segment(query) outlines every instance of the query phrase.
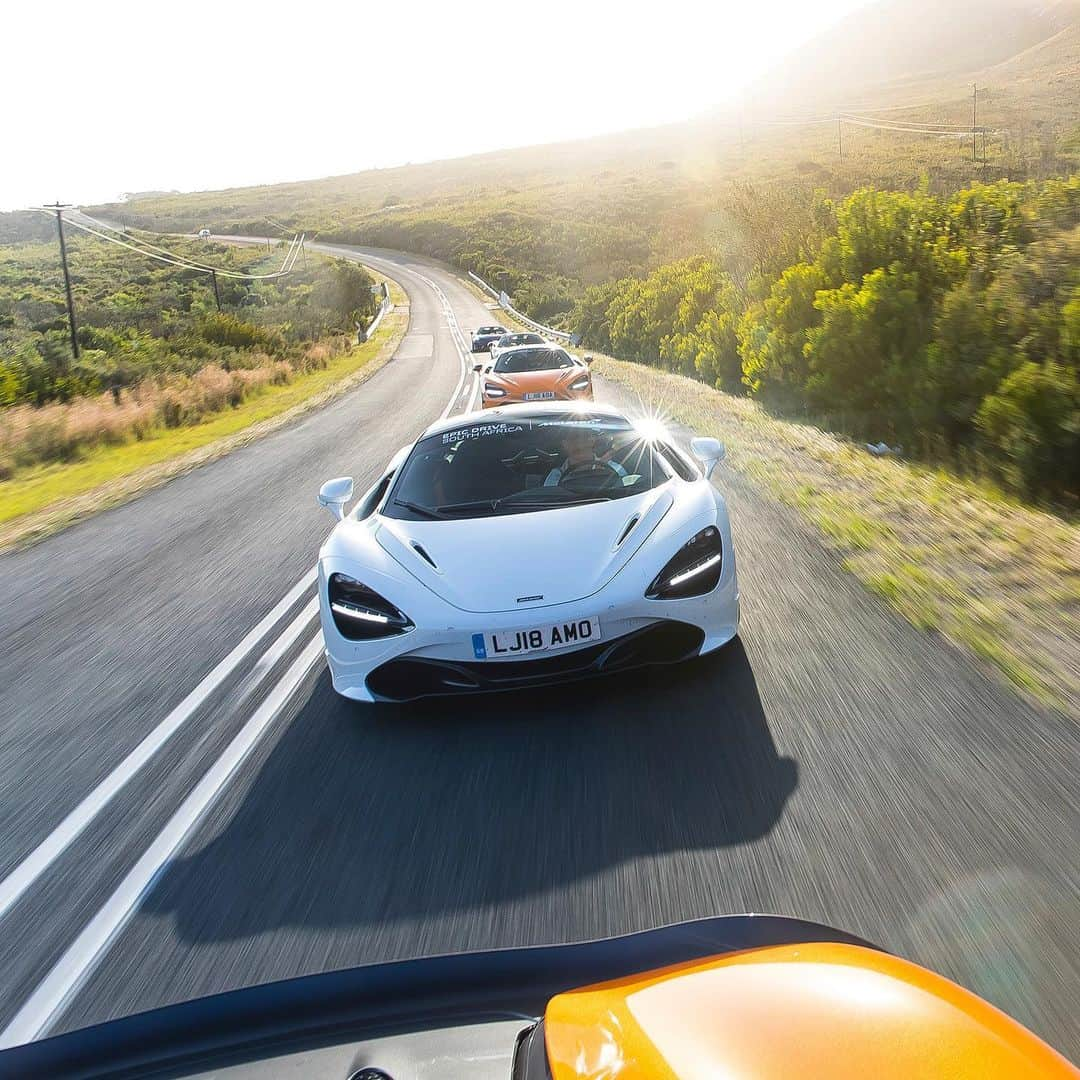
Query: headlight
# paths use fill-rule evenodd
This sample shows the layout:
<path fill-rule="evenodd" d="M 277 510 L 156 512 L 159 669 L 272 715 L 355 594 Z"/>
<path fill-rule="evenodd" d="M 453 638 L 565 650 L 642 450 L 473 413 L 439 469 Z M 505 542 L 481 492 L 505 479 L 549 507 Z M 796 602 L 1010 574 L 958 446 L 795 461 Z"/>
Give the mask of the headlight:
<path fill-rule="evenodd" d="M 367 586 L 343 574 L 335 573 L 329 577 L 328 590 L 331 614 L 336 627 L 343 636 L 351 640 L 369 640 L 399 635 L 414 628 L 413 622 L 390 602 Z"/>
<path fill-rule="evenodd" d="M 664 600 L 689 598 L 703 595 L 713 590 L 719 582 L 722 569 L 722 539 L 719 530 L 713 525 L 699 532 L 681 548 L 651 583 L 646 594 L 647 598 Z"/>
<path fill-rule="evenodd" d="M 575 391 L 586 389 L 590 383 L 590 379 L 589 375 L 583 375 L 571 383 L 569 389 Z"/>
<path fill-rule="evenodd" d="M 491 384 L 485 383 L 484 388 L 485 395 L 492 397 L 501 397 L 506 396 L 506 392 L 503 388 Z"/>

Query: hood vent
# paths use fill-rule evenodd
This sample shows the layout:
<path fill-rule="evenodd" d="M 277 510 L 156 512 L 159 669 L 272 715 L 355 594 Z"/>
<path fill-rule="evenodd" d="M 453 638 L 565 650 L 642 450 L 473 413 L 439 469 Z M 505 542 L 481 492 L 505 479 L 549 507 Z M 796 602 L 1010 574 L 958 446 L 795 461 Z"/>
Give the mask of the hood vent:
<path fill-rule="evenodd" d="M 416 541 L 412 541 L 411 545 L 414 551 L 434 569 L 438 572 L 439 570 L 438 566 L 426 550 Z"/>
<path fill-rule="evenodd" d="M 640 514 L 634 514 L 627 523 L 615 544 L 613 550 L 620 547 L 636 526 L 640 519 Z"/>

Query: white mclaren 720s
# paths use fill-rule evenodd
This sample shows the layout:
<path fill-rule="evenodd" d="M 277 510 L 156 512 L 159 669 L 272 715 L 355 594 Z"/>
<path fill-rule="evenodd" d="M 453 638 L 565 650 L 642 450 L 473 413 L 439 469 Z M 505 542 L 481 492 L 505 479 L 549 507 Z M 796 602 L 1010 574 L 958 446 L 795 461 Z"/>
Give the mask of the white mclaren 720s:
<path fill-rule="evenodd" d="M 656 420 L 636 421 L 612 408 L 590 402 L 511 405 L 439 421 L 394 456 L 377 481 L 350 511 L 354 483 L 347 476 L 326 482 L 318 499 L 339 520 L 318 555 L 322 631 L 334 688 L 357 702 L 396 701 L 560 683 L 652 664 L 675 663 L 716 650 L 736 637 L 739 627 L 739 595 L 728 511 L 710 476 L 725 450 L 715 438 L 693 438 L 688 456 Z"/>

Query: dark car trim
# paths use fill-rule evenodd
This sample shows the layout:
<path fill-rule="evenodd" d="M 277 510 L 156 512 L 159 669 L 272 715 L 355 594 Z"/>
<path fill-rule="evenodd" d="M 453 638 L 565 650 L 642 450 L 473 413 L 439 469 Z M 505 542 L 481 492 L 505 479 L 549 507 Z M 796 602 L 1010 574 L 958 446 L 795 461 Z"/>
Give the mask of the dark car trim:
<path fill-rule="evenodd" d="M 520 660 L 452 661 L 420 656 L 399 656 L 374 669 L 367 677 L 367 688 L 378 701 L 406 702 L 422 698 L 502 691 L 566 683 L 640 667 L 681 663 L 698 655 L 706 637 L 700 628 L 674 620 L 660 620 L 622 636 L 569 652 Z"/>
<path fill-rule="evenodd" d="M 53 1076 L 73 1080 L 107 1077 L 137 1077 L 256 1060 L 280 1053 L 409 1030 L 514 1017 L 542 1015 L 551 996 L 569 989 L 743 949 L 808 942 L 834 942 L 876 948 L 850 934 L 806 921 L 771 915 L 737 915 L 699 920 L 622 936 L 579 943 L 426 957 L 296 978 L 216 995 L 131 1016 L 0 1052 L 0 1077 L 13 1078 Z"/>

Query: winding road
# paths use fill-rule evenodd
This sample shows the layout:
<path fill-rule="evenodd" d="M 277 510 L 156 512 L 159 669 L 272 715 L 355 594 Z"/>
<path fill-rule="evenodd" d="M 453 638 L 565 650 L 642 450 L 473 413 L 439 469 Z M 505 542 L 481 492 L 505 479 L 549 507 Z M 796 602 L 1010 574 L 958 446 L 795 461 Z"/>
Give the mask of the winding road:
<path fill-rule="evenodd" d="M 440 265 L 394 252 L 333 248 L 391 274 L 409 293 L 411 325 L 393 360 L 363 385 L 311 416 L 0 562 L 0 1046 L 179 1000 L 263 981 L 392 958 L 494 946 L 577 940 L 730 911 L 772 911 L 830 922 L 943 971 L 1009 1010 L 1069 1056 L 1080 1057 L 1080 733 L 1071 719 L 1026 703 L 941 639 L 915 630 L 867 594 L 798 518 L 727 468 L 715 474 L 731 505 L 743 597 L 743 642 L 706 661 L 558 690 L 373 709 L 337 698 L 318 653 L 312 562 L 332 523 L 313 498 L 323 479 L 351 473 L 362 491 L 393 452 L 438 416 L 467 409 L 476 389 L 461 337 L 492 315 L 473 289 Z M 619 401 L 618 388 L 600 383 L 599 397 Z"/>

